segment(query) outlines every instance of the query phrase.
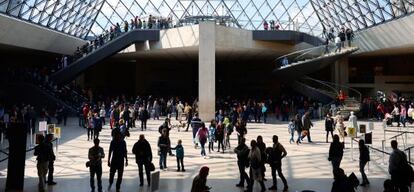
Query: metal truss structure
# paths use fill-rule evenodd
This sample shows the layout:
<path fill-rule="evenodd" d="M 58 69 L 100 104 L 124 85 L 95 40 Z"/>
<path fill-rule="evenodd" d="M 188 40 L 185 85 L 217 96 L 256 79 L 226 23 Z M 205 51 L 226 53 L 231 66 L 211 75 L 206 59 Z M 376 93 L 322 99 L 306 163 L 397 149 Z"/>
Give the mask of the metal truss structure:
<path fill-rule="evenodd" d="M 174 26 L 180 21 L 190 18 L 205 17 L 231 18 L 236 27 L 253 30 L 263 29 L 264 22 L 274 21 L 280 30 L 296 30 L 319 36 L 323 34 L 325 29 L 336 28 L 343 26 L 350 27 L 356 31 L 408 14 L 414 10 L 414 0 L 0 0 L 0 13 L 15 17 L 81 38 L 99 35 L 118 23 L 122 25 L 126 20 L 129 24 L 131 19 L 138 17 L 145 20 L 151 15 L 157 18 L 171 18 Z"/>
<path fill-rule="evenodd" d="M 171 18 L 174 26 L 179 20 L 184 20 L 189 17 L 208 16 L 230 17 L 236 22 L 236 26 L 245 29 L 256 30 L 263 29 L 264 20 L 268 22 L 272 20 L 279 26 L 281 30 L 296 30 L 306 32 L 318 36 L 322 34 L 322 26 L 314 10 L 310 1 L 306 0 L 0 0 L 0 13 L 15 17 L 81 38 L 86 38 L 89 36 L 97 36 L 117 23 L 121 24 L 137 16 L 142 19 L 146 19 L 150 15 L 160 18 Z"/>
<path fill-rule="evenodd" d="M 346 27 L 351 28 L 356 31 L 380 24 L 390 20 L 404 16 L 414 11 L 414 0 L 311 0 L 312 4 L 317 12 L 319 19 L 322 23 L 324 29 L 329 30 L 333 28 L 338 29 L 342 27 Z"/>
<path fill-rule="evenodd" d="M 66 33 L 67 34 L 82 38 L 86 38 L 91 29 L 92 26 L 105 0 L 0 0 L 0 13 L 1 13 L 44 26 L 51 29 Z"/>

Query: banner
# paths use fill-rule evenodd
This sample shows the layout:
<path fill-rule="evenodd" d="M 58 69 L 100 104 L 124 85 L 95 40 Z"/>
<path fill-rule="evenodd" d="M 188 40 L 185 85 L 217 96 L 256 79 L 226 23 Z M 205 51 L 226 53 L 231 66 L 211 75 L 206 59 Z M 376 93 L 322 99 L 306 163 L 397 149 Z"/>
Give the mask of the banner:
<path fill-rule="evenodd" d="M 54 134 L 55 130 L 55 124 L 48 124 L 47 127 L 47 134 Z"/>
<path fill-rule="evenodd" d="M 39 121 L 39 131 L 47 131 L 47 121 Z"/>
<path fill-rule="evenodd" d="M 360 133 L 365 134 L 366 132 L 366 125 L 365 124 L 361 124 L 360 123 L 359 128 Z"/>
<path fill-rule="evenodd" d="M 348 137 L 355 138 L 356 136 L 356 128 L 350 127 L 348 127 Z"/>
<path fill-rule="evenodd" d="M 60 140 L 61 136 L 61 128 L 59 127 L 55 127 L 54 130 L 54 134 L 55 138 L 59 138 Z"/>

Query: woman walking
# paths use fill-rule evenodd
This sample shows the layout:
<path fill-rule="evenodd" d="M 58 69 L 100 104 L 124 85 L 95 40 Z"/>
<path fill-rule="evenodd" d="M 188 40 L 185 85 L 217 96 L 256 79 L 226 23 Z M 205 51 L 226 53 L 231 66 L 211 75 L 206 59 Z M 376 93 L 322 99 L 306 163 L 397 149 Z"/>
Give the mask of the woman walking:
<path fill-rule="evenodd" d="M 204 123 L 203 122 L 201 128 L 197 131 L 196 135 L 196 139 L 197 137 L 201 147 L 201 156 L 204 157 L 206 156 L 205 147 L 206 141 L 207 143 L 207 139 L 209 136 L 209 130 L 206 128 Z"/>

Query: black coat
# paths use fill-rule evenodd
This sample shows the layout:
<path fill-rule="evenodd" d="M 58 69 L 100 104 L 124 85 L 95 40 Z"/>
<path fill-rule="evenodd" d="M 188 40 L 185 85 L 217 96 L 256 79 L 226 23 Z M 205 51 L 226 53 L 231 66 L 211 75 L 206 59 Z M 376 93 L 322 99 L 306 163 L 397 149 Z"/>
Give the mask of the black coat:
<path fill-rule="evenodd" d="M 135 143 L 132 150 L 132 153 L 135 154 L 136 163 L 144 163 L 144 164 L 148 163 L 152 161 L 152 154 L 151 147 L 148 141 L 144 139 L 145 140 L 140 140 Z"/>

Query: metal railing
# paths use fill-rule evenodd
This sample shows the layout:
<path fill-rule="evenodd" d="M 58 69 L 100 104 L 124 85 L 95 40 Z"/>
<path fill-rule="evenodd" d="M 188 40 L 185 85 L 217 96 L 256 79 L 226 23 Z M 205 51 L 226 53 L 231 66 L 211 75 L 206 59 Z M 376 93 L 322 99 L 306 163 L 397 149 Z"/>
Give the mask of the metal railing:
<path fill-rule="evenodd" d="M 337 53 L 337 48 L 336 44 L 330 41 L 330 42 L 327 46 L 326 44 L 318 46 L 295 51 L 277 58 L 274 61 L 276 65 L 276 68 L 283 68 L 291 65 L 297 63 L 311 59 L 320 58 L 318 57 L 328 56 Z M 359 43 L 357 43 L 358 38 L 356 35 L 351 41 L 351 42 L 346 41 L 344 44 L 346 44 L 346 46 L 341 47 L 341 51 L 339 51 L 339 53 L 348 52 L 346 51 L 351 51 L 358 48 L 355 46 Z"/>

